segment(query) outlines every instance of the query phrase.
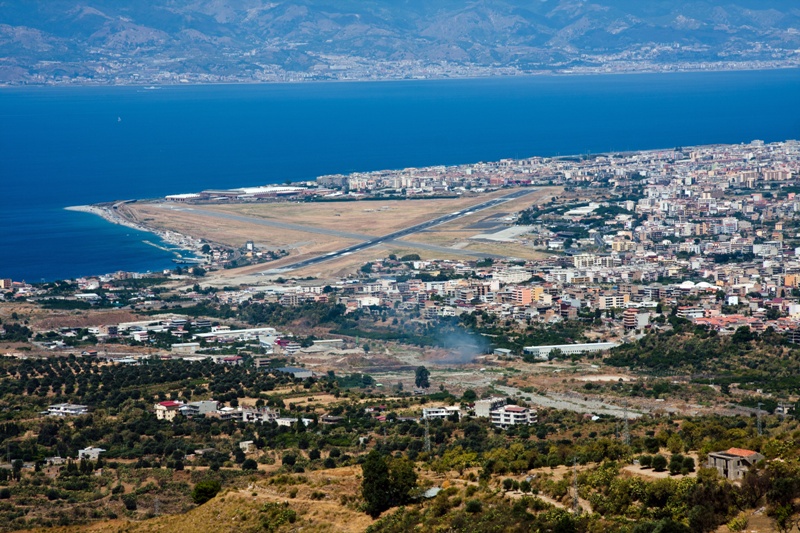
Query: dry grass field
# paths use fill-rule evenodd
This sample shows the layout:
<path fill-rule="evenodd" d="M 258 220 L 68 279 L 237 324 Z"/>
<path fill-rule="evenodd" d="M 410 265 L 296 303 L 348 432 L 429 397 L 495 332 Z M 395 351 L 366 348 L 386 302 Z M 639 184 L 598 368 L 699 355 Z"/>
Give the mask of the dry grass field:
<path fill-rule="evenodd" d="M 288 250 L 291 255 L 275 262 L 219 272 L 213 276 L 223 283 L 249 282 L 254 274 L 340 249 L 358 241 L 347 236 L 318 233 L 317 229 L 369 236 L 379 236 L 484 202 L 492 198 L 508 194 L 507 189 L 486 194 L 449 199 L 293 203 L 240 204 L 189 206 L 158 203 L 138 203 L 125 206 L 126 214 L 131 219 L 157 229 L 173 231 L 232 247 L 239 247 L 251 240 L 261 247 Z M 560 194 L 562 189 L 558 187 L 547 187 L 520 198 L 391 243 L 386 243 L 361 252 L 293 272 L 293 276 L 310 276 L 327 279 L 354 273 L 363 263 L 395 253 L 399 256 L 415 253 L 424 259 L 461 259 L 474 256 L 464 252 L 495 254 L 527 259 L 536 259 L 544 255 L 523 245 L 469 240 L 482 230 L 471 227 L 488 219 L 515 212 Z M 414 242 L 450 248 L 454 250 L 428 250 L 414 246 Z M 218 215 L 247 217 L 243 220 L 224 219 Z M 271 227 L 270 223 L 293 225 L 289 227 Z"/>
<path fill-rule="evenodd" d="M 163 204 L 136 204 L 128 210 L 136 213 L 138 220 L 150 227 L 161 230 L 171 230 L 183 234 L 232 247 L 242 247 L 248 241 L 252 241 L 261 246 L 280 249 L 311 251 L 332 251 L 355 243 L 356 241 L 308 232 L 281 229 L 247 222 L 211 217 L 182 206 Z M 298 218 L 294 223 L 301 223 Z"/>
<path fill-rule="evenodd" d="M 234 205 L 203 206 L 211 210 L 310 226 L 349 232 L 361 233 L 372 236 L 379 236 L 447 214 L 508 193 L 507 189 L 486 194 L 449 199 L 323 202 L 307 203 L 240 204 Z"/>
<path fill-rule="evenodd" d="M 100 533 L 198 533 L 206 532 L 225 533 L 253 533 L 268 530 L 261 524 L 266 515 L 261 511 L 265 504 L 286 502 L 297 515 L 295 524 L 285 524 L 279 531 L 304 531 L 313 533 L 334 532 L 352 533 L 363 532 L 373 521 L 369 516 L 340 503 L 340 496 L 357 494 L 360 489 L 360 467 L 343 467 L 308 473 L 299 476 L 291 475 L 288 483 L 271 483 L 267 481 L 258 481 L 243 489 L 224 492 L 206 503 L 184 514 L 157 517 L 142 521 L 114 520 L 79 526 L 32 529 L 30 533 L 77 533 L 81 532 Z"/>

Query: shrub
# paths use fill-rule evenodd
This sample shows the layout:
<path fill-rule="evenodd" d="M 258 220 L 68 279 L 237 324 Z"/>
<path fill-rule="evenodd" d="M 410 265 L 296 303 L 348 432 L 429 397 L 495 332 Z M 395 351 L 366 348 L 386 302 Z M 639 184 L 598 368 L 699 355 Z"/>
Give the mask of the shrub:
<path fill-rule="evenodd" d="M 684 457 L 679 454 L 673 454 L 669 462 L 669 471 L 671 475 L 675 475 L 680 474 L 683 468 L 684 461 Z"/>
<path fill-rule="evenodd" d="M 196 504 L 201 505 L 214 498 L 221 489 L 221 485 L 217 480 L 203 480 L 196 484 L 192 492 L 192 499 Z"/>
<path fill-rule="evenodd" d="M 645 454 L 646 455 L 642 455 L 639 459 L 639 463 L 642 469 L 643 468 L 649 468 L 653 465 L 652 464 L 653 457 Z"/>
<path fill-rule="evenodd" d="M 122 496 L 122 501 L 126 509 L 130 511 L 135 511 L 137 508 L 137 499 L 135 494 L 127 494 Z"/>
<path fill-rule="evenodd" d="M 253 459 L 247 459 L 242 463 L 241 467 L 243 471 L 244 470 L 254 471 L 258 469 L 258 463 Z"/>
<path fill-rule="evenodd" d="M 732 532 L 738 533 L 744 531 L 748 526 L 749 521 L 747 516 L 743 513 L 742 513 L 730 521 L 727 525 L 728 529 Z"/>
<path fill-rule="evenodd" d="M 278 530 L 282 526 L 286 524 L 293 524 L 297 521 L 297 516 L 296 512 L 289 508 L 288 504 L 272 503 L 267 503 L 261 510 L 262 517 L 261 524 L 264 531 L 271 532 Z"/>
<path fill-rule="evenodd" d="M 466 502 L 465 510 L 470 513 L 480 513 L 482 510 L 482 504 L 480 500 L 473 499 Z"/>
<path fill-rule="evenodd" d="M 667 460 L 662 454 L 658 454 L 653 457 L 652 462 L 652 466 L 655 472 L 661 472 L 665 470 L 667 466 Z"/>

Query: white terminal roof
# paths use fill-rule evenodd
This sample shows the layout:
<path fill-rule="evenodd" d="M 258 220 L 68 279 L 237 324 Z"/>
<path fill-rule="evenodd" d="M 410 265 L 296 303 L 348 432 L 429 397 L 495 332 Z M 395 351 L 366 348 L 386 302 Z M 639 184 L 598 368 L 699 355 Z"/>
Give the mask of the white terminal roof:
<path fill-rule="evenodd" d="M 305 189 L 302 187 L 272 186 L 265 186 L 263 187 L 247 187 L 235 189 L 236 191 L 240 191 L 246 194 L 263 194 L 268 193 L 291 192 L 299 191 Z"/>

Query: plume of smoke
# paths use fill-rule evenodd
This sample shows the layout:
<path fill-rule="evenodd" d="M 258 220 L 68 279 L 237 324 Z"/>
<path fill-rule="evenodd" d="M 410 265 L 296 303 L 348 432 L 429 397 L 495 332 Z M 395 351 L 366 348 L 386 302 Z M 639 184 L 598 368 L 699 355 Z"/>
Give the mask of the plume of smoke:
<path fill-rule="evenodd" d="M 439 335 L 439 344 L 448 351 L 448 355 L 441 359 L 436 360 L 439 363 L 452 364 L 467 364 L 473 361 L 476 357 L 485 353 L 489 347 L 489 343 L 481 335 L 474 335 L 461 328 Z"/>

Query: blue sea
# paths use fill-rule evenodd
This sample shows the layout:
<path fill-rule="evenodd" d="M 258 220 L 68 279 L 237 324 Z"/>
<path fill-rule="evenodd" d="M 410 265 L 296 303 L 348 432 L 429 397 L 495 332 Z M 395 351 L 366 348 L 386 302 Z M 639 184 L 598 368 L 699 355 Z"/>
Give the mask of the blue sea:
<path fill-rule="evenodd" d="M 562 76 L 436 81 L 215 86 L 168 86 L 157 90 L 129 87 L 36 87 L 0 89 L 0 276 L 33 282 L 128 270 L 143 271 L 174 267 L 170 254 L 142 242 L 154 236 L 107 223 L 94 215 L 65 211 L 65 206 L 197 191 L 206 188 L 230 188 L 313 178 L 322 174 L 496 160 L 502 158 L 675 147 L 711 143 L 739 143 L 759 139 L 769 142 L 800 137 L 800 70 L 588 76 Z"/>

